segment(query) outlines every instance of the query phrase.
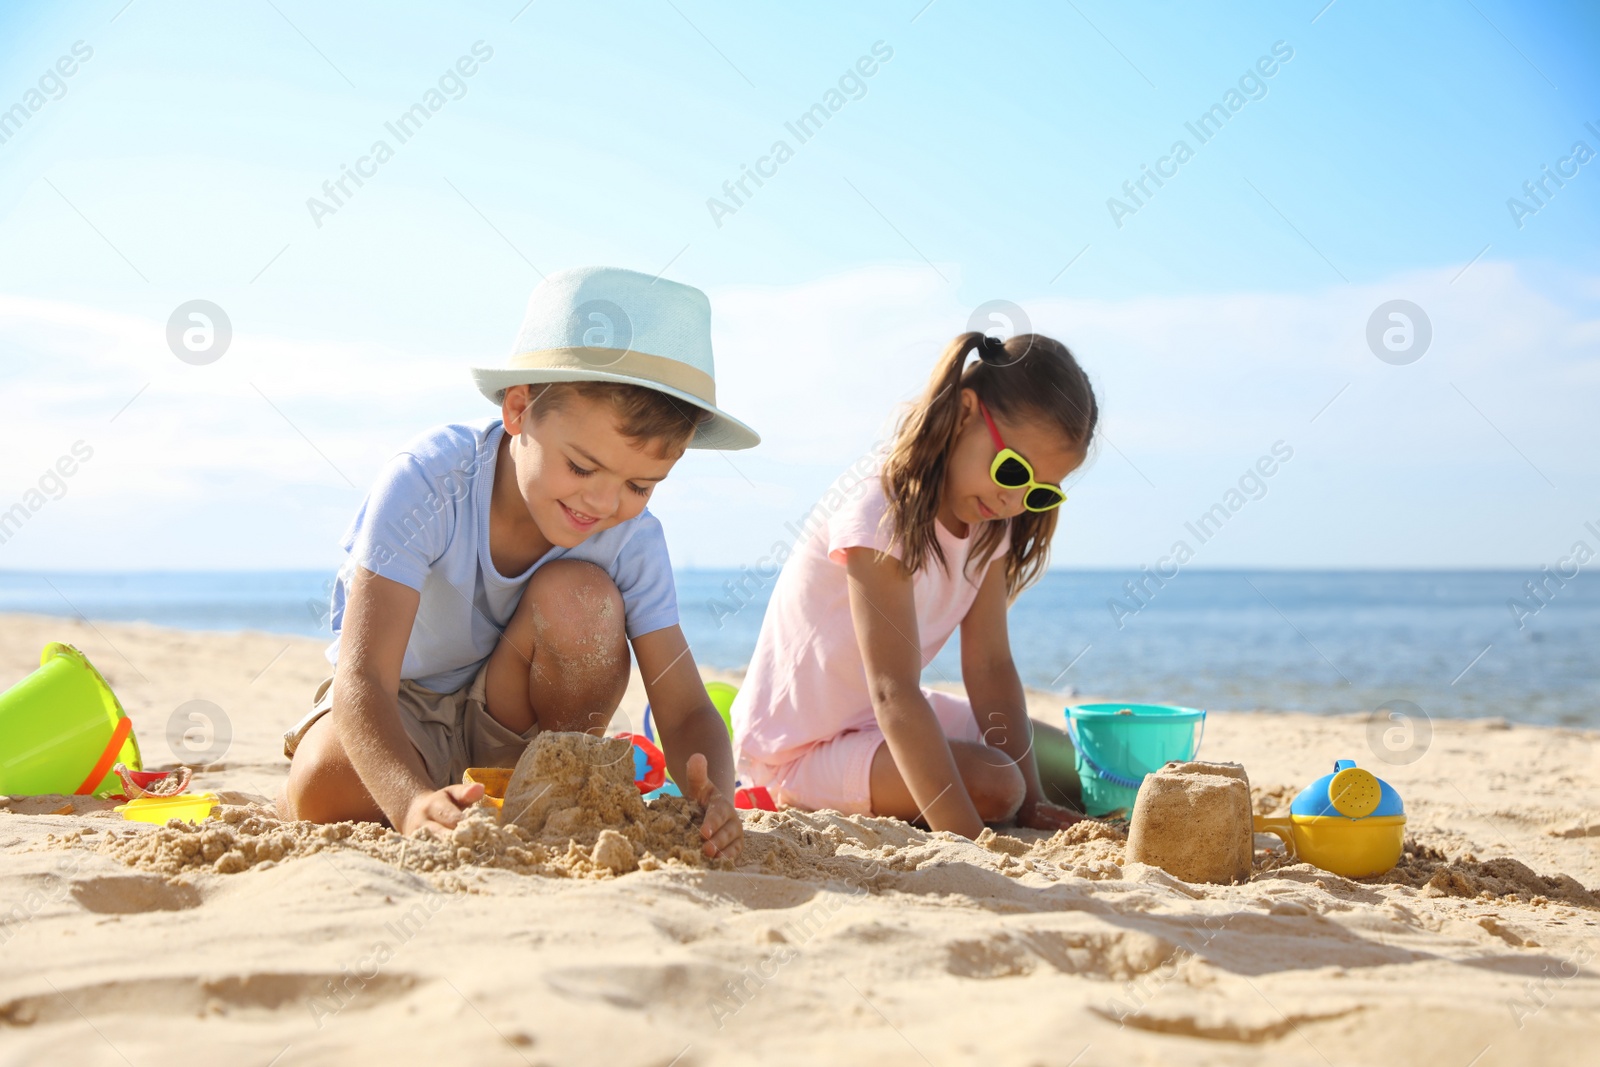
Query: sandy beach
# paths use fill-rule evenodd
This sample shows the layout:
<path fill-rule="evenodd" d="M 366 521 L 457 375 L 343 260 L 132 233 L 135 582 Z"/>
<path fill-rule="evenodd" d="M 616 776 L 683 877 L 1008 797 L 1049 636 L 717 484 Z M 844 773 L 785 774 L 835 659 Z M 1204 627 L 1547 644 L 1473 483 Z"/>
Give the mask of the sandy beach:
<path fill-rule="evenodd" d="M 133 717 L 148 767 L 172 766 L 168 719 L 187 700 L 210 700 L 232 726 L 227 754 L 197 775 L 196 786 L 222 793 L 225 864 L 157 846 L 158 829 L 125 823 L 100 800 L 13 797 L 0 806 L 0 1064 L 231 1064 L 388 1063 L 700 1065 L 803 1064 L 1446 1064 L 1460 1067 L 1586 1061 L 1600 1035 L 1600 734 L 1489 721 L 1434 721 L 1428 752 L 1408 765 L 1384 764 L 1369 751 L 1365 718 L 1213 711 L 1200 758 L 1245 765 L 1259 812 L 1273 812 L 1340 757 L 1358 760 L 1401 790 L 1409 813 L 1407 856 L 1391 875 L 1356 883 L 1261 851 L 1247 885 L 1192 885 L 1125 858 L 1119 833 L 1089 826 L 1055 836 L 1007 829 L 972 842 L 887 820 L 787 813 L 749 816 L 746 852 L 737 865 L 668 863 L 620 874 L 575 855 L 520 869 L 497 844 L 428 851 L 386 833 L 323 834 L 277 823 L 269 806 L 287 773 L 280 740 L 327 669 L 320 641 L 265 634 L 202 633 L 26 616 L 0 616 L 0 683 L 22 678 L 48 640 L 77 644 L 108 678 Z M 1034 716 L 1058 723 L 1059 700 L 1033 693 Z M 644 701 L 637 678 L 622 711 L 636 723 Z"/>

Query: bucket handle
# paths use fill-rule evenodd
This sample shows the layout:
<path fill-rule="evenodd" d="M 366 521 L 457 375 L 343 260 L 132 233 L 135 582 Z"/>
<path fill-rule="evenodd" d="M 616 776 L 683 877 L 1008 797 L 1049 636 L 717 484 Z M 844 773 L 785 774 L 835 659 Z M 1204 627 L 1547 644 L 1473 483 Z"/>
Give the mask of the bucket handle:
<path fill-rule="evenodd" d="M 82 784 L 75 790 L 75 795 L 85 795 L 91 793 L 101 780 L 109 773 L 116 758 L 132 730 L 132 720 L 123 714 L 118 720 L 108 744 Z"/>
<path fill-rule="evenodd" d="M 1098 777 L 1118 786 L 1137 790 L 1142 784 L 1143 778 L 1133 779 L 1119 775 L 1098 765 L 1080 742 L 1075 721 L 1069 716 L 1067 720 L 1069 738 L 1090 769 Z"/>
<path fill-rule="evenodd" d="M 1098 765 L 1089 753 L 1086 747 L 1080 742 L 1075 721 L 1068 714 L 1067 723 L 1069 737 L 1075 749 L 1083 758 L 1088 767 L 1099 777 L 1115 785 L 1136 790 L 1142 786 L 1143 776 L 1137 779 L 1129 778 L 1115 773 Z M 1198 755 L 1205 731 L 1207 715 L 1202 711 L 1200 722 L 1200 737 L 1196 740 L 1195 754 Z"/>

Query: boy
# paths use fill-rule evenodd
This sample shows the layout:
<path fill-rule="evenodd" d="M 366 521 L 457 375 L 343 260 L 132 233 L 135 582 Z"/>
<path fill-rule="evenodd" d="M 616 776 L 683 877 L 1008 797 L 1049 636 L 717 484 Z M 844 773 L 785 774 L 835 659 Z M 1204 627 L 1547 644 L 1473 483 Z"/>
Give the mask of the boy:
<path fill-rule="evenodd" d="M 732 803 L 734 768 L 725 726 L 708 698 L 678 623 L 674 585 L 661 525 L 644 504 L 687 447 L 742 449 L 758 443 L 757 434 L 716 408 L 707 298 L 695 288 L 621 269 L 591 266 L 553 273 L 533 291 L 514 350 L 504 367 L 472 370 L 480 392 L 501 407 L 501 418 L 436 428 L 415 440 L 383 469 L 342 541 L 350 555 L 332 595 L 332 674 L 315 693 L 313 709 L 284 739 L 291 766 L 282 804 L 288 817 L 317 821 L 386 821 L 402 833 L 449 831 L 483 788 L 458 784 L 467 766 L 511 766 L 539 730 L 602 732 L 627 689 L 631 640 L 674 779 L 707 810 L 701 831 L 707 856 L 736 856 L 743 839 Z"/>

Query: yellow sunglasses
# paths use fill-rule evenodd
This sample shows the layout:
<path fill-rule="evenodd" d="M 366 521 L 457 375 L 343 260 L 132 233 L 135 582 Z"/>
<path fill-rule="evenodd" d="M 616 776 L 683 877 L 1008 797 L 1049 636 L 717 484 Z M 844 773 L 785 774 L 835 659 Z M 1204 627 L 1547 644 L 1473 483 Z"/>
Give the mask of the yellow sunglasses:
<path fill-rule="evenodd" d="M 980 400 L 979 405 L 997 452 L 990 469 L 991 480 L 1003 489 L 1026 489 L 1023 500 L 1025 509 L 1032 512 L 1044 512 L 1059 507 L 1066 499 L 1066 495 L 1058 485 L 1035 481 L 1033 468 L 1019 453 L 1005 445 L 985 405 Z"/>

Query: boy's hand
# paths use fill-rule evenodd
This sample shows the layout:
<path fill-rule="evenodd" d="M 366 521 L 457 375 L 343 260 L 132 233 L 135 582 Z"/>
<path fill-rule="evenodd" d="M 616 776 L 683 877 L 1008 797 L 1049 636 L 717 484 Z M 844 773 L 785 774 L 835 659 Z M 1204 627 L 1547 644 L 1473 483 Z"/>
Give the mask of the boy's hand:
<path fill-rule="evenodd" d="M 702 851 L 709 858 L 724 857 L 732 860 L 737 858 L 742 848 L 742 823 L 734 806 L 709 779 L 707 758 L 702 754 L 697 753 L 690 756 L 686 766 L 687 778 L 684 794 L 704 806 L 706 812 L 700 834 L 706 841 Z"/>
<path fill-rule="evenodd" d="M 453 784 L 438 790 L 420 794 L 412 800 L 397 830 L 408 837 L 421 828 L 437 837 L 446 838 L 462 817 L 462 810 L 482 797 L 485 787 L 480 783 Z"/>
<path fill-rule="evenodd" d="M 1030 803 L 1025 803 L 1018 813 L 1017 818 L 1019 826 L 1035 830 L 1054 831 L 1062 829 L 1084 820 L 1086 816 L 1066 808 L 1041 800 Z"/>

